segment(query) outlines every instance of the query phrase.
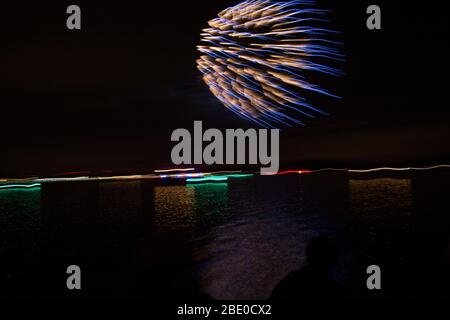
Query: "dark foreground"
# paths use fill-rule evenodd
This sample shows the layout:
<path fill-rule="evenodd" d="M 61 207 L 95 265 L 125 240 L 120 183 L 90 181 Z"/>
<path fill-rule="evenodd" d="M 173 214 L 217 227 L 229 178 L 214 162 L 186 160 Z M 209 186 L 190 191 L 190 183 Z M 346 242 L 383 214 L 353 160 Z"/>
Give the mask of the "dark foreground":
<path fill-rule="evenodd" d="M 343 173 L 329 173 L 236 179 L 227 183 L 188 185 L 163 185 L 145 181 L 123 182 L 48 183 L 35 190 L 0 190 L 0 250 L 1 294 L 3 298 L 162 298 L 267 299 L 276 285 L 290 272 L 301 267 L 305 260 L 304 250 L 309 240 L 319 235 L 324 235 L 334 240 L 340 253 L 339 262 L 332 271 L 351 299 L 450 298 L 449 250 L 450 210 L 449 194 L 450 173 L 447 169 L 419 173 L 358 175 Z M 370 293 L 366 287 L 366 268 L 374 263 L 382 268 L 382 291 Z M 66 268 L 70 265 L 80 265 L 82 272 L 82 290 L 77 293 L 66 289 Z"/>

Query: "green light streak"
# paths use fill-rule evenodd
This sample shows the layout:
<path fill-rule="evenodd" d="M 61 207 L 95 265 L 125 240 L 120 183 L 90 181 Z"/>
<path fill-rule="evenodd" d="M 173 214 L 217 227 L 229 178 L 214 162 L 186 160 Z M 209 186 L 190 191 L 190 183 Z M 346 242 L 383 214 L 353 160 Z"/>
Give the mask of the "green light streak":
<path fill-rule="evenodd" d="M 228 179 L 228 177 L 224 176 L 205 176 L 207 177 L 197 178 L 192 178 L 186 179 L 186 182 L 189 183 L 193 183 L 210 182 L 220 182 L 227 181 Z"/>
<path fill-rule="evenodd" d="M 40 183 L 36 183 L 34 184 L 30 184 L 26 185 L 18 184 L 0 185 L 0 190 L 4 190 L 19 189 L 27 190 L 37 188 L 38 188 L 42 185 Z"/>
<path fill-rule="evenodd" d="M 228 175 L 223 175 L 223 177 L 234 178 L 239 178 L 252 177 L 255 175 L 251 174 L 226 174 Z"/>
<path fill-rule="evenodd" d="M 186 185 L 187 187 L 200 188 L 223 188 L 228 187 L 228 184 L 223 182 L 212 182 L 210 183 L 189 183 Z"/>

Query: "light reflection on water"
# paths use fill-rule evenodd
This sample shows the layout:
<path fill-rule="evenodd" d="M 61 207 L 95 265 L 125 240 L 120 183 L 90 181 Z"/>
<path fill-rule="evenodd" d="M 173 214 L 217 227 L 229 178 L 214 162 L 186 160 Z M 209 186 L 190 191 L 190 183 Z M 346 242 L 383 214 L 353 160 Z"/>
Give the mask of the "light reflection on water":
<path fill-rule="evenodd" d="M 158 186 L 154 188 L 155 223 L 159 227 L 169 226 L 184 227 L 192 225 L 194 217 L 195 203 L 195 193 L 193 189 L 182 186 Z"/>
<path fill-rule="evenodd" d="M 322 233 L 335 239 L 342 255 L 335 272 L 339 281 L 359 287 L 354 276 L 366 262 L 379 261 L 395 264 L 409 257 L 411 242 L 418 241 L 417 231 L 423 226 L 436 225 L 441 227 L 449 221 L 441 218 L 430 221 L 425 212 L 429 203 L 445 205 L 430 197 L 439 195 L 440 185 L 433 188 L 423 176 L 401 177 L 349 178 L 344 174 L 319 174 L 300 176 L 266 177 L 232 180 L 228 183 L 181 185 L 155 185 L 145 182 L 117 182 L 94 184 L 44 184 L 41 191 L 9 191 L 0 193 L 2 260 L 9 258 L 13 261 L 2 269 L 3 274 L 19 273 L 23 265 L 40 259 L 46 263 L 62 263 L 78 259 L 101 270 L 117 267 L 115 277 L 123 273 L 128 274 L 121 285 L 125 288 L 137 269 L 145 273 L 150 264 L 157 264 L 160 270 L 170 270 L 170 277 L 181 283 L 186 273 L 198 289 L 217 299 L 263 299 L 268 297 L 272 289 L 287 273 L 300 267 L 304 261 L 304 248 L 310 239 Z M 117 289 L 119 293 L 126 295 L 126 291 Z"/>
<path fill-rule="evenodd" d="M 379 178 L 380 179 L 360 180 L 350 179 L 350 206 L 352 211 L 356 217 L 360 216 L 364 216 L 364 220 L 375 225 L 385 223 L 387 227 L 396 228 L 407 227 L 412 216 L 412 203 L 411 180 L 407 179 Z"/>
<path fill-rule="evenodd" d="M 38 245 L 41 229 L 41 223 L 39 215 L 41 207 L 40 188 L 34 188 L 32 189 L 10 190 L 5 189 L 0 191 L 0 260 L 1 266 L 6 276 L 20 272 L 24 267 L 33 263 L 36 261 L 35 253 L 38 249 Z M 15 265 L 14 261 L 19 261 L 19 268 Z"/>
<path fill-rule="evenodd" d="M 210 226 L 227 210 L 228 194 L 228 183 L 212 183 L 210 184 L 193 184 L 185 186 L 158 186 L 154 187 L 154 205 L 155 213 L 154 222 L 157 228 L 183 229 L 184 228 L 201 228 Z"/>

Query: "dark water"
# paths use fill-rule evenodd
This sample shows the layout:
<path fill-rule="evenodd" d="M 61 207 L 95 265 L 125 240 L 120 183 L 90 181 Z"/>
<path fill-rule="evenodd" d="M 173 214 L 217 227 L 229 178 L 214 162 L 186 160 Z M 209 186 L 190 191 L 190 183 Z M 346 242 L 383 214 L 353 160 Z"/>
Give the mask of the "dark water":
<path fill-rule="evenodd" d="M 191 185 L 159 185 L 148 181 L 126 182 L 49 183 L 32 190 L 0 190 L 0 248 L 2 292 L 4 296 L 78 298 L 113 297 L 182 297 L 195 291 L 206 293 L 216 299 L 266 299 L 277 283 L 289 272 L 299 268 L 305 260 L 304 249 L 309 240 L 319 235 L 326 235 L 334 239 L 340 251 L 340 260 L 334 271 L 335 276 L 349 291 L 354 298 L 425 298 L 448 297 L 450 292 L 448 253 L 450 217 L 449 192 L 450 172 L 443 170 L 413 174 L 363 176 L 334 173 L 236 179 L 226 183 Z M 382 268 L 382 292 L 369 293 L 366 288 L 366 268 L 373 263 Z M 73 264 L 80 265 L 82 272 L 82 291 L 74 293 L 66 289 L 66 267 Z"/>

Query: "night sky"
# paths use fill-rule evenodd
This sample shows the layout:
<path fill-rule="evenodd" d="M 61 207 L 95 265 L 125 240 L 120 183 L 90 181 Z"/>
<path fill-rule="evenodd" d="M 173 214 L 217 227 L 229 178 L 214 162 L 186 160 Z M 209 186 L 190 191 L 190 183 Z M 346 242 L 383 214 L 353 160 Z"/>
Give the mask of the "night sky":
<path fill-rule="evenodd" d="M 201 30 L 223 9 L 240 1 L 203 0 L 176 2 L 98 2 L 62 1 L 58 4 L 2 5 L 2 44 L 0 52 L 1 76 L 1 148 L 0 177 L 52 174 L 82 170 L 125 172 L 151 171 L 159 167 L 170 167 L 171 134 L 177 127 L 192 130 L 193 120 L 202 120 L 205 128 L 247 128 L 253 126 L 225 109 L 208 90 L 196 68 L 197 50 Z M 343 97 L 342 101 L 315 97 L 314 103 L 329 112 L 330 116 L 308 121 L 305 127 L 283 130 L 280 144 L 282 164 L 287 167 L 351 166 L 358 167 L 385 164 L 432 164 L 450 161 L 450 135 L 448 99 L 449 19 L 441 1 L 430 1 L 419 4 L 408 1 L 336 1 L 318 1 L 319 6 L 332 9 L 333 27 L 342 31 L 343 50 L 346 55 L 345 77 L 326 81 L 325 87 Z M 366 7 L 376 3 L 382 7 L 382 30 L 372 32 L 366 28 Z M 69 31 L 66 27 L 66 7 L 77 3 L 82 9 L 82 31 Z"/>

